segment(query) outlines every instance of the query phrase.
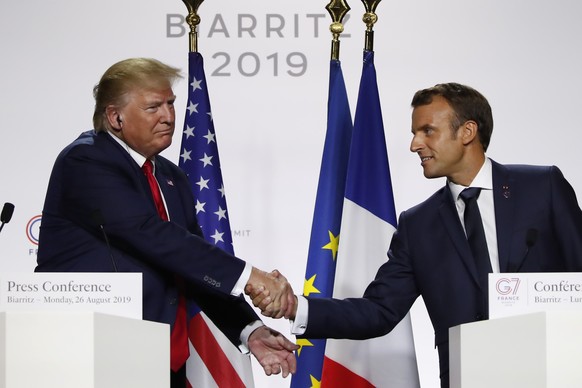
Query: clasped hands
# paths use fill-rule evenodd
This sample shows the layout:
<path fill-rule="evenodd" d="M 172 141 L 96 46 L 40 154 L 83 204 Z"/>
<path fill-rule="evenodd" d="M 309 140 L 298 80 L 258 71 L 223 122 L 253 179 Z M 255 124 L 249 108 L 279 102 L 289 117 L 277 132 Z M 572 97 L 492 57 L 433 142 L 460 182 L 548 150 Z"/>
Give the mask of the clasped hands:
<path fill-rule="evenodd" d="M 290 285 L 285 277 L 275 270 L 270 273 L 265 272 L 253 267 L 248 281 L 245 287 L 245 293 L 250 296 L 255 307 L 260 308 L 262 315 L 273 318 L 285 317 L 289 319 L 295 316 L 297 305 L 297 300 Z M 267 375 L 282 373 L 283 377 L 296 372 L 296 360 L 293 352 L 299 348 L 275 330 L 263 326 L 252 333 L 249 339 L 249 347 L 263 368 Z"/>
<path fill-rule="evenodd" d="M 251 298 L 253 305 L 261 310 L 261 314 L 268 317 L 277 319 L 284 317 L 287 319 L 294 319 L 297 308 L 297 300 L 289 283 L 285 277 L 276 270 L 269 273 L 265 272 L 253 267 L 249 280 L 245 288 L 245 293 Z"/>

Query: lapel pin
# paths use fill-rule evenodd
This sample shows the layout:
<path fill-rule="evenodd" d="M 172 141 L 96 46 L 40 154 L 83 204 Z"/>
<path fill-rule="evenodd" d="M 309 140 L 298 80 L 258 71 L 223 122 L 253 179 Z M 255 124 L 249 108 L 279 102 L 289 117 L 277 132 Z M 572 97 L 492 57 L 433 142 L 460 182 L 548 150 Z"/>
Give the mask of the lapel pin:
<path fill-rule="evenodd" d="M 503 194 L 504 198 L 508 199 L 512 196 L 511 195 L 510 191 L 509 186 L 505 185 L 502 186 Z"/>

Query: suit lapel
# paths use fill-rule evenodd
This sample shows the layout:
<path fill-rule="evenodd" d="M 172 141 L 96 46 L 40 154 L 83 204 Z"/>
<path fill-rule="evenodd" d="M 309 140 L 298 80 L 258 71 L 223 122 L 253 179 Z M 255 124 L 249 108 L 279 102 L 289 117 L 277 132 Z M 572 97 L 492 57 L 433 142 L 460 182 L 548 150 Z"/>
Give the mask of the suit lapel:
<path fill-rule="evenodd" d="M 493 188 L 495 216 L 500 272 L 506 272 L 510 267 L 510 246 L 514 220 L 515 204 L 514 181 L 506 167 L 496 162 L 492 161 L 492 166 Z"/>
<path fill-rule="evenodd" d="M 105 140 L 108 148 L 111 147 L 117 152 L 107 151 L 109 155 L 118 155 L 123 161 L 120 160 L 120 165 L 125 169 L 129 169 L 128 174 L 136 178 L 144 193 L 151 200 L 152 208 L 155 210 L 154 202 L 150 187 L 144 174 L 141 168 L 130 155 L 127 150 L 122 147 L 117 141 L 112 138 L 113 135 L 110 135 L 104 132 L 99 132 L 98 135 Z"/>
<path fill-rule="evenodd" d="M 155 163 L 156 167 L 155 171 L 155 175 L 163 195 L 169 216 L 171 221 L 183 226 L 188 225 L 181 206 L 180 194 L 173 179 L 171 169 L 168 164 L 169 162 L 161 157 L 155 157 Z M 105 140 L 106 147 L 112 147 L 118 151 L 118 155 L 126 162 L 120 165 L 130 168 L 142 189 L 145 195 L 149 198 L 153 211 L 157 213 L 149 184 L 141 168 L 126 150 L 115 140 L 109 135 L 104 132 L 96 134 Z"/>
<path fill-rule="evenodd" d="M 456 209 L 448 184 L 444 188 L 439 210 L 444 226 L 448 233 L 459 255 L 460 259 L 463 263 L 478 287 L 479 281 L 475 261 L 472 256 L 472 254 Z"/>

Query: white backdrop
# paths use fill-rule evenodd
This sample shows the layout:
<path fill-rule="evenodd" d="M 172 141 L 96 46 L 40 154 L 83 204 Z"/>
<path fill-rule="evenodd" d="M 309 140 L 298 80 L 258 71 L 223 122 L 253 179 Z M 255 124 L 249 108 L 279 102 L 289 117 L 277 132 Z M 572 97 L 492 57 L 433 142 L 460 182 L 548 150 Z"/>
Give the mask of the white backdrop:
<path fill-rule="evenodd" d="M 424 199 L 443 184 L 443 180 L 424 180 L 417 156 L 408 151 L 410 139 L 410 99 L 416 90 L 442 82 L 454 81 L 469 84 L 485 94 L 493 108 L 496 125 L 488 155 L 503 163 L 558 164 L 578 193 L 582 193 L 582 176 L 578 174 L 582 133 L 578 117 L 582 101 L 580 38 L 582 3 L 572 0 L 416 0 L 395 2 L 386 0 L 379 4 L 375 40 L 376 64 L 398 213 Z M 330 39 L 326 1 L 208 0 L 198 10 L 202 18 L 199 49 L 206 59 L 206 69 L 237 255 L 266 270 L 278 268 L 288 277 L 298 294 L 302 291 L 310 228 L 325 130 Z M 50 170 L 57 153 L 83 130 L 90 129 L 93 106 L 92 88 L 106 68 L 116 61 L 133 56 L 154 57 L 187 71 L 188 38 L 178 16 L 187 13 L 181 0 L 159 2 L 131 0 L 74 1 L 70 0 L 1 1 L 0 6 L 0 115 L 1 121 L 0 205 L 9 201 L 17 205 L 13 219 L 0 234 L 0 271 L 30 271 L 34 268 L 39 219 Z M 353 111 L 360 75 L 364 28 L 362 3 L 352 0 L 341 48 L 342 64 Z M 412 316 L 422 388 L 438 388 L 438 367 L 432 328 L 421 301 L 414 306 Z M 182 127 L 188 85 L 183 81 L 176 85 L 178 120 L 176 128 Z M 290 379 L 266 378 L 254 363 L 257 387 L 288 386 Z M 177 130 L 174 145 L 163 154 L 178 162 L 180 134 Z M 270 325 L 287 334 L 287 322 L 267 320 Z M 287 59 L 304 67 L 289 66 Z"/>

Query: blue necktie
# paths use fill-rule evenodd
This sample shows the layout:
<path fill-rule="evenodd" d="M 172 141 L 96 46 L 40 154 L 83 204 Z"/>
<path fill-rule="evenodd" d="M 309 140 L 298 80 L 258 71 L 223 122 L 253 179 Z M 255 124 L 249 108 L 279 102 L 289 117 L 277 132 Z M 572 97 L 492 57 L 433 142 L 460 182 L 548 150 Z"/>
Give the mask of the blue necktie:
<path fill-rule="evenodd" d="M 484 310 L 484 315 L 488 315 L 487 301 L 488 279 L 488 274 L 492 272 L 491 264 L 483 226 L 482 220 L 477 202 L 477 199 L 481 191 L 481 188 L 472 187 L 464 189 L 461 193 L 460 196 L 465 203 L 464 220 L 467 238 L 475 261 L 482 292 L 483 292 Z"/>

